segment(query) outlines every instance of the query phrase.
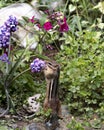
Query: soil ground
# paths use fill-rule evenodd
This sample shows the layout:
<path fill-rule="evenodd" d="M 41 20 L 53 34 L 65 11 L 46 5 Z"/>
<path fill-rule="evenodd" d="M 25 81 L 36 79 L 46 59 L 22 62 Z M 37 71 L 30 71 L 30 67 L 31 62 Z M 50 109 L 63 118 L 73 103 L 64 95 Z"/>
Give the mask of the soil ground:
<path fill-rule="evenodd" d="M 26 118 L 26 116 L 22 117 L 23 116 L 9 115 L 5 115 L 5 117 L 1 118 L 0 121 L 0 130 L 99 130 L 104 130 L 104 121 L 102 124 L 99 122 L 95 122 L 98 121 L 94 119 L 90 120 L 92 119 L 87 120 L 86 124 L 84 126 L 84 122 L 86 122 L 80 117 L 73 117 L 67 110 L 66 106 L 63 106 L 62 109 L 62 116 L 63 118 L 58 120 L 59 125 L 56 129 L 52 129 L 52 127 L 46 127 L 45 119 L 44 118 L 40 116 L 39 117 L 35 117 L 28 119 L 30 118 Z M 68 129 L 67 126 L 69 124 L 70 124 L 70 128 Z M 72 121 L 74 118 L 74 122 Z M 82 125 L 79 124 L 83 124 L 83 128 Z"/>

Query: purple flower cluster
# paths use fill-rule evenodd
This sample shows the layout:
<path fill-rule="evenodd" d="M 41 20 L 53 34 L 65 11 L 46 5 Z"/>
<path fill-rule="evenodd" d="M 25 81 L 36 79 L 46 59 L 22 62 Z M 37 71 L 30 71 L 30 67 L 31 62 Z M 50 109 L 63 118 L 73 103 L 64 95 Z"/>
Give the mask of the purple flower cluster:
<path fill-rule="evenodd" d="M 0 48 L 7 48 L 9 44 L 10 38 L 10 33 L 7 29 L 5 25 L 3 26 L 1 26 L 0 29 Z"/>
<path fill-rule="evenodd" d="M 8 46 L 9 45 L 11 32 L 15 32 L 17 29 L 18 22 L 17 21 L 16 17 L 10 16 L 9 15 L 9 19 L 5 22 L 3 26 L 0 27 L 0 48 L 7 48 Z"/>
<path fill-rule="evenodd" d="M 5 24 L 7 28 L 7 30 L 9 30 L 11 32 L 15 32 L 17 29 L 18 22 L 16 18 L 17 17 L 15 17 L 11 15 L 10 17 L 9 15 L 9 19 L 5 22 Z"/>
<path fill-rule="evenodd" d="M 4 53 L 4 54 L 0 56 L 0 60 L 3 62 L 5 62 L 10 63 L 9 59 L 6 53 Z"/>
<path fill-rule="evenodd" d="M 40 72 L 42 69 L 43 67 L 44 69 L 45 63 L 44 61 L 39 59 L 40 58 L 37 58 L 34 60 L 33 61 L 30 65 L 31 71 L 34 72 Z"/>

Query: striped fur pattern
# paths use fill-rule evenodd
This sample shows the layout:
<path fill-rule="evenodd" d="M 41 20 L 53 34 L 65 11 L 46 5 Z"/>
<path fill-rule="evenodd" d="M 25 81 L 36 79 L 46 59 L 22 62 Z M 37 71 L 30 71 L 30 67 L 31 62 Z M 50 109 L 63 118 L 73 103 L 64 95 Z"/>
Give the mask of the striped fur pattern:
<path fill-rule="evenodd" d="M 45 98 L 44 105 L 44 109 L 46 110 L 50 108 L 51 110 L 52 108 L 52 113 L 55 114 L 59 115 L 57 116 L 61 115 L 61 104 L 58 97 L 58 91 L 59 83 L 60 69 L 59 65 L 53 62 L 50 62 L 46 61 L 46 65 L 44 69 L 44 73 L 47 84 L 46 96 Z"/>

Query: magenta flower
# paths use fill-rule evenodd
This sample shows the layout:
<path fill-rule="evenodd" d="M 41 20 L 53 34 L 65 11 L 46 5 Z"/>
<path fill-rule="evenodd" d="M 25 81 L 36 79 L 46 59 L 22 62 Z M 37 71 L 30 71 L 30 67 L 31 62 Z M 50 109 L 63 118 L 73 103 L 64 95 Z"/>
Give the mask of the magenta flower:
<path fill-rule="evenodd" d="M 47 31 L 48 31 L 54 27 L 52 26 L 51 22 L 46 22 L 45 24 L 44 22 L 43 28 Z"/>
<path fill-rule="evenodd" d="M 69 27 L 66 20 L 66 17 L 64 17 L 64 18 L 61 22 L 59 19 L 58 23 L 60 27 L 59 30 L 61 32 L 67 32 L 69 29 Z"/>
<path fill-rule="evenodd" d="M 34 23 L 35 23 L 34 17 L 35 19 L 34 15 L 30 20 L 29 18 L 29 22 Z"/>

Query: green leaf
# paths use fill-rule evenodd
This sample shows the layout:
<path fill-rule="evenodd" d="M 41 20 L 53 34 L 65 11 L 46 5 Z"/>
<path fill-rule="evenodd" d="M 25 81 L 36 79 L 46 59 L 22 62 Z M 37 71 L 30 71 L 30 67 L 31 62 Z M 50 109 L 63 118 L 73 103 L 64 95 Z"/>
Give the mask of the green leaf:
<path fill-rule="evenodd" d="M 42 45 L 40 44 L 38 44 L 38 48 L 37 46 L 39 54 L 42 54 L 43 50 Z"/>
<path fill-rule="evenodd" d="M 17 60 L 13 67 L 11 69 L 6 77 L 6 81 L 5 79 L 6 82 L 9 78 L 13 78 L 13 74 L 17 68 L 19 64 L 20 64 L 23 57 L 23 55 L 25 51 L 23 51 L 20 56 Z"/>
<path fill-rule="evenodd" d="M 99 23 L 98 26 L 100 29 L 104 29 L 104 23 Z"/>
<path fill-rule="evenodd" d="M 72 0 L 72 2 L 79 2 L 79 0 Z"/>
<path fill-rule="evenodd" d="M 47 15 L 43 14 L 41 20 L 40 18 L 40 23 L 43 27 L 43 25 L 47 20 Z"/>
<path fill-rule="evenodd" d="M 76 10 L 76 6 L 75 6 L 71 4 L 69 6 L 69 11 L 72 12 Z"/>
<path fill-rule="evenodd" d="M 29 22 L 29 18 L 25 16 L 22 16 L 23 19 L 28 23 Z"/>
<path fill-rule="evenodd" d="M 0 126 L 0 130 L 8 130 L 6 126 Z"/>
<path fill-rule="evenodd" d="M 104 2 L 99 2 L 94 8 L 94 9 L 98 8 L 101 12 L 102 13 L 104 14 Z"/>
<path fill-rule="evenodd" d="M 101 121 L 97 119 L 95 119 L 91 125 L 92 127 L 96 129 L 100 129 L 101 127 Z"/>

